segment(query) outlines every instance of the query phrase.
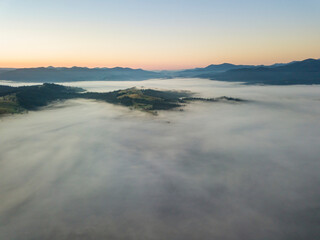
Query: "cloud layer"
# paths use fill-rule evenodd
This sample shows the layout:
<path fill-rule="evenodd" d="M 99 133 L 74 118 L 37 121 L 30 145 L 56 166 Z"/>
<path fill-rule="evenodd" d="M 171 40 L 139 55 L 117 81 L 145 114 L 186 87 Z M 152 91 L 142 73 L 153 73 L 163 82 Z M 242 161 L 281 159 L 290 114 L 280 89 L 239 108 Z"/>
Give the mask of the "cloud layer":
<path fill-rule="evenodd" d="M 160 88 L 193 90 L 204 96 L 218 97 L 222 95 L 245 98 L 254 101 L 240 104 L 212 103 L 195 103 L 187 106 L 184 112 L 163 112 L 157 117 L 101 102 L 74 100 L 59 104 L 41 111 L 1 119 L 0 160 L 0 239 L 187 239 L 223 239 L 227 240 L 244 239 L 315 239 L 320 236 L 318 224 L 320 220 L 319 163 L 320 150 L 319 145 L 320 127 L 319 86 L 290 86 L 282 87 L 246 86 L 201 80 L 156 80 L 136 83 L 98 83 L 106 86 L 81 85 L 90 89 L 115 89 L 141 85 Z"/>

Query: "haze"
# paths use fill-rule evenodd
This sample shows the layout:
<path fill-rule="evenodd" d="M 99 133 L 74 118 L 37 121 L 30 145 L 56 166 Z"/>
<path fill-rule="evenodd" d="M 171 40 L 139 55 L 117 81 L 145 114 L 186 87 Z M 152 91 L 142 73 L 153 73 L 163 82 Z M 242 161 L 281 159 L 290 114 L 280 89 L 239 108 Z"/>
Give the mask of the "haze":
<path fill-rule="evenodd" d="M 227 96 L 244 98 L 251 101 L 236 104 L 220 103 L 192 103 L 182 111 L 161 112 L 157 116 L 102 102 L 79 100 L 66 101 L 36 112 L 2 118 L 1 123 L 0 154 L 0 238 L 13 240 L 24 239 L 140 239 L 224 239 L 229 240 L 244 239 L 248 240 L 263 239 L 316 239 L 320 236 L 319 221 L 320 184 L 319 167 L 319 143 L 320 127 L 319 86 L 250 86 L 199 79 L 172 79 L 135 82 L 88 82 L 70 83 L 90 90 L 99 89 L 104 91 L 135 86 L 156 87 L 162 89 L 180 89 L 191 90 L 204 97 Z"/>

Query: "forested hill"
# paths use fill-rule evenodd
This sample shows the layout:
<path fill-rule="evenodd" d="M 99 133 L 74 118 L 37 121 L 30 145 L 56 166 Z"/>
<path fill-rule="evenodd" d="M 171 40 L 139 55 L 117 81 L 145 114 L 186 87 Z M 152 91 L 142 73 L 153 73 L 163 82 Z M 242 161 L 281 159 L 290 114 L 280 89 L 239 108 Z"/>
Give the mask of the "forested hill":
<path fill-rule="evenodd" d="M 186 104 L 191 101 L 200 101 L 215 102 L 224 101 L 235 102 L 242 101 L 239 99 L 225 97 L 204 99 L 202 98 L 194 98 L 193 93 L 186 91 L 162 91 L 150 89 L 144 89 L 130 88 L 128 89 L 102 93 L 92 92 L 85 92 L 85 90 L 80 88 L 62 86 L 60 85 L 46 83 L 42 85 L 19 87 L 0 86 L 0 114 L 6 114 L 17 113 L 29 110 L 36 110 L 58 100 L 66 100 L 75 98 L 92 99 L 125 106 L 153 113 L 157 110 L 168 110 L 184 106 Z"/>

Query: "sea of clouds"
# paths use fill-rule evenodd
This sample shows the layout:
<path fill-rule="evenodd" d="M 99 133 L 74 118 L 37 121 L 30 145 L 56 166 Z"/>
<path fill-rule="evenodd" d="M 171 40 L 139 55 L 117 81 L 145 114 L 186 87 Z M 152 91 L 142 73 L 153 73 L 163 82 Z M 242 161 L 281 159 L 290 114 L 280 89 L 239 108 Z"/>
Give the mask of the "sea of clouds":
<path fill-rule="evenodd" d="M 247 240 L 266 239 L 279 240 L 318 239 L 320 235 L 320 141 L 320 86 L 251 86 L 197 79 L 171 79 L 134 82 L 76 82 L 63 84 L 82 87 L 90 91 L 107 91 L 136 86 L 163 89 L 190 90 L 203 97 L 231 96 L 250 100 L 242 103 L 191 103 L 181 111 L 160 111 L 158 116 L 102 102 L 83 100 L 72 100 L 56 104 L 39 111 L 0 118 L 0 239 L 20 240 L 83 239 L 160 239 L 198 239 Z"/>

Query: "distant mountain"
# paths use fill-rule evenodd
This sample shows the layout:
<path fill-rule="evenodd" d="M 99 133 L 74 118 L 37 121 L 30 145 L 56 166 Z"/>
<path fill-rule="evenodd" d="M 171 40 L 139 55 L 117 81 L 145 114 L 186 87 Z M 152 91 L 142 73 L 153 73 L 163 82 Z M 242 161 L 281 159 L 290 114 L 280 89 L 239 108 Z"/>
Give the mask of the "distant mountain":
<path fill-rule="evenodd" d="M 312 59 L 308 59 L 301 61 L 297 61 L 287 64 L 283 66 L 278 66 L 280 67 L 275 68 L 275 70 L 280 71 L 285 71 L 304 72 L 319 72 L 320 70 L 320 60 Z"/>
<path fill-rule="evenodd" d="M 286 85 L 295 84 L 320 84 L 320 60 L 312 59 L 308 59 L 303 61 L 297 61 L 282 65 L 282 64 L 268 66 L 264 66 L 245 68 L 235 69 L 229 70 L 225 72 L 219 73 L 208 73 L 196 75 L 195 77 L 204 78 L 208 78 L 216 80 L 231 81 L 236 81 L 248 83 L 261 84 Z"/>
<path fill-rule="evenodd" d="M 215 71 L 220 72 L 227 71 L 233 69 L 237 69 L 247 67 L 254 67 L 250 65 L 236 65 L 228 63 L 224 63 L 222 64 L 216 65 L 212 64 L 202 69 L 201 71 Z"/>
<path fill-rule="evenodd" d="M 0 68 L 0 74 L 6 72 L 11 71 L 16 69 L 14 68 Z"/>
<path fill-rule="evenodd" d="M 180 71 L 148 71 L 140 69 L 123 68 L 119 67 L 113 68 L 90 68 L 74 67 L 70 68 L 60 67 L 62 68 L 49 67 L 14 69 L 0 69 L 0 80 L 7 80 L 27 82 L 40 82 L 44 83 L 49 82 L 91 81 L 100 81 L 145 80 L 153 78 L 172 78 L 176 77 L 195 78 L 207 78 L 215 80 L 244 82 L 250 84 L 275 84 L 279 85 L 300 84 L 320 84 L 320 59 L 307 59 L 303 61 L 295 61 L 288 63 L 278 63 L 268 66 L 261 65 L 257 66 L 251 65 L 237 65 L 226 63 L 215 65 L 213 64 L 203 68 L 197 68 Z"/>
<path fill-rule="evenodd" d="M 224 72 L 229 70 L 243 68 L 247 68 L 254 67 L 256 66 L 244 65 L 236 65 L 228 63 L 225 63 L 216 65 L 213 64 L 203 68 L 199 68 L 189 69 L 181 71 L 176 72 L 174 75 L 176 77 L 194 77 L 201 74 L 208 74 Z"/>
<path fill-rule="evenodd" d="M 102 80 L 113 80 L 117 81 L 124 80 L 143 80 L 153 78 L 159 78 L 163 76 L 163 74 L 144 70 L 140 69 L 122 68 L 118 67 L 114 68 L 87 68 L 77 67 L 67 68 L 42 67 L 38 68 L 28 68 L 16 69 L 0 73 L 0 79 L 3 80 L 19 81 L 28 82 L 61 82 L 95 80 L 99 81 Z"/>

